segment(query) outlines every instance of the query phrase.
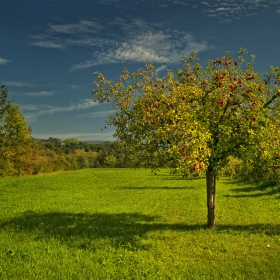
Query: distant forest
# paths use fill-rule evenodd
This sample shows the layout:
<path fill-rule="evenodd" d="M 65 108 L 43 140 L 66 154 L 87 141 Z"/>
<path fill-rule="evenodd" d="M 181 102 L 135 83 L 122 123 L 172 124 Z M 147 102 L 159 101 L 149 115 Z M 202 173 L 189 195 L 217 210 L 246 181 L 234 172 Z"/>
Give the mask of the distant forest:
<path fill-rule="evenodd" d="M 50 137 L 47 140 L 35 139 L 31 137 L 32 128 L 27 123 L 20 111 L 20 107 L 13 104 L 13 101 L 8 99 L 8 92 L 6 86 L 0 83 L 0 177 L 30 175 L 60 171 L 75 170 L 85 168 L 114 167 L 118 168 L 131 167 L 158 166 L 157 158 L 153 153 L 151 156 L 153 162 L 147 162 L 145 157 L 141 156 L 138 151 L 132 151 L 132 148 L 123 142 L 115 141 L 99 143 L 93 142 L 86 142 L 71 138 L 66 139 L 63 141 L 57 138 Z"/>
<path fill-rule="evenodd" d="M 144 164 L 140 162 L 139 157 L 133 154 L 125 144 L 119 141 L 108 141 L 100 143 L 80 141 L 76 139 L 71 138 L 61 141 L 57 138 L 49 137 L 49 139 L 45 140 L 34 139 L 34 145 L 31 154 L 26 158 L 24 174 L 30 174 L 47 173 L 57 171 L 70 170 L 74 170 L 86 168 L 97 168 L 102 167 L 106 168 L 111 167 L 121 168 L 128 167 L 144 167 Z"/>

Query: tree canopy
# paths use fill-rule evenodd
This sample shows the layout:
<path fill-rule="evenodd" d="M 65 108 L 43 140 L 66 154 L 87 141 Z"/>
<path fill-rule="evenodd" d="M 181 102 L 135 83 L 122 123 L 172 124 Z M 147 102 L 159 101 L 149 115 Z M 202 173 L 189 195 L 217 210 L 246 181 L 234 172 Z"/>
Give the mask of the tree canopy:
<path fill-rule="evenodd" d="M 198 177 L 206 172 L 207 186 L 208 226 L 213 227 L 214 223 L 216 173 L 227 163 L 229 156 L 235 156 L 253 164 L 263 172 L 267 172 L 272 176 L 279 176 L 280 161 L 279 136 L 280 121 L 279 117 L 280 83 L 280 67 L 271 67 L 268 73 L 256 73 L 253 55 L 249 63 L 245 61 L 246 50 L 242 49 L 234 56 L 228 51 L 223 56 L 207 61 L 203 68 L 195 52 L 182 58 L 182 69 L 170 71 L 163 77 L 159 77 L 156 67 L 152 63 L 148 63 L 145 68 L 130 74 L 126 68 L 117 81 L 106 80 L 103 74 L 96 72 L 95 88 L 93 91 L 94 101 L 105 102 L 111 102 L 116 111 L 114 115 L 109 116 L 108 124 L 116 126 L 115 136 L 135 147 L 136 151 L 141 152 L 149 158 L 156 156 L 170 159 L 177 170 L 181 170 L 187 175 Z"/>
<path fill-rule="evenodd" d="M 20 175 L 22 170 L 26 155 L 28 154 L 31 141 L 31 128 L 27 126 L 27 122 L 21 114 L 20 111 L 19 106 L 13 105 L 13 102 L 7 99 L 8 95 L 7 89 L 4 85 L 0 85 L 0 137 L 0 176 L 9 175 Z"/>

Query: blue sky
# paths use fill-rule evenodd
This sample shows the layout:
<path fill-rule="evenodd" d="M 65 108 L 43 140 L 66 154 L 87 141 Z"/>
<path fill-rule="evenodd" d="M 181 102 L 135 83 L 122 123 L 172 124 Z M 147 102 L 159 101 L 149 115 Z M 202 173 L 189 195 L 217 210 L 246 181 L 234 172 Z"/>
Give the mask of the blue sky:
<path fill-rule="evenodd" d="M 124 67 L 132 71 L 144 66 L 148 60 L 153 61 L 164 76 L 166 70 L 180 67 L 180 54 L 183 52 L 187 54 L 196 49 L 202 61 L 223 55 L 225 51 L 235 52 L 241 47 L 256 55 L 256 71 L 267 72 L 270 65 L 280 66 L 280 38 L 279 34 L 280 18 L 280 0 L 204 0 L 71 0 L 20 0 L 0 0 L 1 11 L 0 22 L 0 82 L 6 85 L 11 99 L 21 107 L 22 113 L 33 130 L 33 137 L 46 139 L 50 137 L 63 139 L 72 137 L 81 140 L 101 141 L 113 140 L 114 127 L 101 131 L 109 114 L 113 113 L 110 104 L 97 104 L 92 102 L 93 72 L 100 71 L 109 79 L 117 79 Z"/>

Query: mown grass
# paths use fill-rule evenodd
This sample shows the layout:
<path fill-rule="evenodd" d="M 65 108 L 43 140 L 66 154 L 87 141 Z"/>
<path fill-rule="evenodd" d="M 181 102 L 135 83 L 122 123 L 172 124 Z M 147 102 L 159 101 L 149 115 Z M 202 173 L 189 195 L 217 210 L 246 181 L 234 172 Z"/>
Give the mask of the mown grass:
<path fill-rule="evenodd" d="M 205 179 L 190 180 L 177 176 L 170 176 L 168 170 L 162 170 L 158 176 L 152 175 L 148 169 L 86 169 L 77 171 L 16 178 L 0 179 L 0 279 L 212 279 L 279 279 L 280 271 L 280 193 L 276 187 L 247 185 L 226 178 L 218 181 L 217 186 L 216 227 L 213 231 L 206 228 L 206 210 Z"/>

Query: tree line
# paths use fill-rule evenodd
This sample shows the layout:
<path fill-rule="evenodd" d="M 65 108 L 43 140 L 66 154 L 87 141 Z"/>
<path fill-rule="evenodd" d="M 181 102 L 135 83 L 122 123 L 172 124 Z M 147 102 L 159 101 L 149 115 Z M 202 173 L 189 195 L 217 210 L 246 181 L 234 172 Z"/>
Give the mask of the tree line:
<path fill-rule="evenodd" d="M 50 137 L 45 140 L 31 138 L 32 129 L 27 123 L 20 111 L 20 106 L 13 104 L 13 101 L 8 99 L 8 91 L 4 84 L 0 84 L 0 173 L 0 177 L 30 175 L 59 171 L 74 170 L 85 168 L 114 167 L 118 168 L 131 167 L 142 167 L 146 165 L 140 161 L 138 155 L 131 153 L 130 148 L 124 142 L 118 141 L 109 141 L 101 143 L 86 142 L 71 138 L 66 139 L 63 141 L 57 138 Z"/>

